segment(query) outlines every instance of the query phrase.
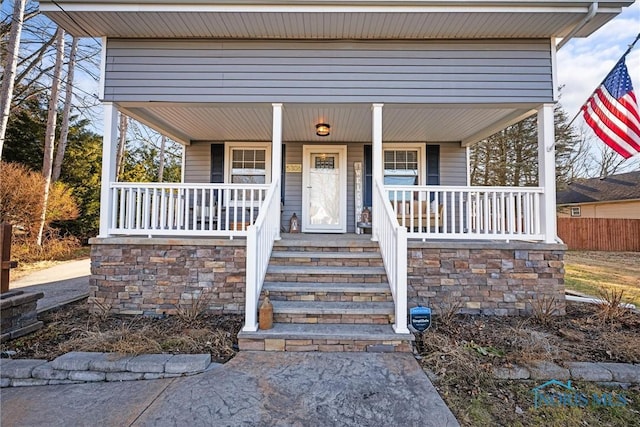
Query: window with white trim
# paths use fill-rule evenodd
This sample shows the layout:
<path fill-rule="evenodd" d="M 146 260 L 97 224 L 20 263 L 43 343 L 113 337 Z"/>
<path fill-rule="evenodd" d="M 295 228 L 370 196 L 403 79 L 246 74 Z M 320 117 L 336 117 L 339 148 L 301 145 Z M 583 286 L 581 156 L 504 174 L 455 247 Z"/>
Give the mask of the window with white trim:
<path fill-rule="evenodd" d="M 405 186 L 422 185 L 425 174 L 424 144 L 408 143 L 403 144 L 399 143 L 395 144 L 383 144 L 383 181 L 384 185 L 400 185 Z M 405 194 L 398 194 L 392 193 L 390 196 L 392 200 L 397 197 L 402 198 L 411 198 L 411 194 L 408 192 Z"/>
<path fill-rule="evenodd" d="M 411 150 L 383 150 L 384 168 L 384 185 L 418 185 L 419 177 L 419 173 L 418 150 L 413 149 Z"/>
<path fill-rule="evenodd" d="M 266 183 L 266 150 L 262 149 L 250 149 L 234 148 L 231 152 L 231 183 L 246 184 L 262 184 Z"/>
<path fill-rule="evenodd" d="M 225 178 L 226 183 L 239 184 L 264 184 L 271 182 L 271 149 L 270 144 L 257 144 L 229 143 L 226 145 Z"/>
<path fill-rule="evenodd" d="M 581 215 L 581 207 L 571 207 L 571 217 L 580 217 Z"/>
<path fill-rule="evenodd" d="M 410 143 L 392 143 L 383 145 L 383 171 L 384 177 L 382 182 L 386 185 L 422 185 L 424 177 L 426 173 L 425 168 L 426 166 L 424 144 Z"/>

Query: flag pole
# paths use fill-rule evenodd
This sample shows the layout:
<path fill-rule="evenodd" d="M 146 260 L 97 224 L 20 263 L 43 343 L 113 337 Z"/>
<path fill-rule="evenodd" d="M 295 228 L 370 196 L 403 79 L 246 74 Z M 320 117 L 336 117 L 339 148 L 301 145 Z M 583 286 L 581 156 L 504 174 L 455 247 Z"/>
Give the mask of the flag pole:
<path fill-rule="evenodd" d="M 590 99 L 595 92 L 605 81 L 611 72 L 610 71 L 596 87 L 587 98 L 587 101 L 584 102 L 581 107 L 572 119 L 567 125 L 566 128 L 568 129 L 576 119 L 580 115 L 582 111 L 582 106 L 584 106 L 586 102 Z M 638 33 L 634 41 L 630 44 L 628 48 L 620 58 L 614 65 L 611 70 L 615 69 L 616 65 L 626 57 L 631 51 L 640 38 L 640 33 Z"/>

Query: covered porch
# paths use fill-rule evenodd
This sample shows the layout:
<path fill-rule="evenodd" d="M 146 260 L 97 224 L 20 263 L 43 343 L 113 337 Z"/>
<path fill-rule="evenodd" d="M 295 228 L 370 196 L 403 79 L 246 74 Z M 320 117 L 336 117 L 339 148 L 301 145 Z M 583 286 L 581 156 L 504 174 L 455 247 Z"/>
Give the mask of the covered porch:
<path fill-rule="evenodd" d="M 336 232 L 357 232 L 363 207 L 375 210 L 375 182 L 380 181 L 382 191 L 399 225 L 404 226 L 410 239 L 517 240 L 555 242 L 555 177 L 553 130 L 553 105 L 545 104 L 537 106 L 539 129 L 539 187 L 481 187 L 469 185 L 467 148 L 472 144 L 519 119 L 537 111 L 531 105 L 489 109 L 485 106 L 409 106 L 374 104 L 335 107 L 287 104 L 231 106 L 175 105 L 170 108 L 153 103 L 146 106 L 106 103 L 106 126 L 104 160 L 102 202 L 100 236 L 169 236 L 244 237 L 263 209 L 270 187 L 280 198 L 279 229 L 288 231 L 289 219 L 295 211 L 299 218 L 310 200 L 305 198 L 309 185 L 303 182 L 311 165 L 303 165 L 302 148 L 307 147 L 346 147 L 345 178 L 339 184 L 345 192 L 338 201 L 344 211 L 343 229 Z M 185 144 L 182 183 L 118 183 L 115 178 L 115 157 L 118 109 Z M 263 147 L 260 167 L 254 162 L 240 172 L 243 176 L 233 175 L 232 148 Z M 415 166 L 389 165 L 389 156 L 399 152 L 402 156 L 412 155 L 415 150 Z M 314 134 L 314 123 L 331 123 L 331 134 L 324 138 Z M 214 144 L 227 152 L 222 160 L 213 160 Z M 199 110 L 198 118 L 188 122 L 181 119 Z M 216 172 L 216 161 L 227 162 Z M 400 180 L 393 173 L 411 175 Z M 435 174 L 429 168 L 436 161 Z M 436 147 L 435 160 L 430 156 Z M 206 123 L 216 123 L 214 129 Z"/>
<path fill-rule="evenodd" d="M 234 129 L 245 132 L 241 138 L 223 134 L 211 134 L 211 141 L 239 140 L 264 142 L 268 133 L 268 180 L 263 184 L 185 182 L 177 184 L 155 183 L 121 183 L 115 181 L 115 152 L 118 109 L 161 130 L 168 131 L 187 146 L 199 144 L 187 131 L 197 132 L 207 119 L 201 119 L 196 125 L 170 119 L 179 111 L 183 113 L 193 106 L 174 106 L 171 115 L 153 104 L 145 108 L 106 103 L 106 122 L 100 235 L 95 243 L 126 242 L 136 245 L 142 242 L 134 236 L 149 237 L 149 244 L 186 240 L 188 246 L 199 245 L 195 238 L 220 239 L 243 239 L 231 245 L 244 247 L 246 256 L 244 302 L 245 332 L 257 331 L 257 308 L 275 241 L 279 240 L 289 216 L 284 199 L 291 187 L 283 145 L 327 145 L 371 146 L 371 206 L 373 219 L 370 239 L 377 242 L 394 302 L 393 329 L 397 334 L 407 334 L 409 248 L 414 240 L 419 244 L 447 247 L 446 241 L 466 241 L 477 250 L 485 246 L 490 253 L 496 242 L 538 242 L 549 245 L 549 253 L 556 251 L 553 104 L 537 105 L 539 136 L 539 187 L 477 187 L 468 185 L 465 163 L 465 185 L 448 185 L 444 178 L 439 185 L 429 185 L 425 174 L 412 185 L 386 185 L 385 144 L 408 145 L 427 140 L 455 141 L 465 153 L 468 145 L 531 113 L 530 105 L 520 108 L 451 107 L 439 109 L 433 106 L 415 107 L 374 104 L 338 108 L 334 113 L 330 107 L 271 104 L 269 127 L 264 122 L 265 105 L 237 107 L 211 106 L 210 114 L 237 113 L 230 123 L 245 122 L 248 129 L 239 126 Z M 351 207 L 347 220 L 352 231 L 358 223 L 358 198 L 366 198 L 363 188 L 354 187 L 351 198 L 341 200 Z M 331 122 L 335 133 L 330 140 L 308 134 L 317 122 Z M 479 119 L 473 124 L 474 116 L 484 116 L 491 124 Z M 354 162 L 348 161 L 348 169 L 357 169 Z M 421 122 L 420 126 L 407 126 L 408 122 Z M 435 134 L 425 135 L 428 129 L 436 129 Z M 303 181 L 295 182 L 304 192 Z M 289 185 L 283 192 L 283 178 Z M 290 173 L 301 173 L 295 166 Z M 457 250 L 466 251 L 462 243 Z"/>

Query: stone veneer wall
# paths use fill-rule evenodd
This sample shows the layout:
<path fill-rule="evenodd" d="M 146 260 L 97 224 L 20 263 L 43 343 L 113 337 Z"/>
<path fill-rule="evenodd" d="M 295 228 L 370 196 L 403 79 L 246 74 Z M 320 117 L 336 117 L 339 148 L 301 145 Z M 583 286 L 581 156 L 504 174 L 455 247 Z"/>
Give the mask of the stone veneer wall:
<path fill-rule="evenodd" d="M 118 314 L 135 314 L 152 315 L 175 314 L 179 307 L 188 309 L 201 294 L 199 303 L 206 303 L 210 311 L 221 313 L 240 313 L 244 311 L 246 248 L 245 240 L 212 239 L 130 238 L 97 238 L 91 240 L 91 270 L 89 303 L 93 312 L 109 311 Z"/>
<path fill-rule="evenodd" d="M 43 326 L 43 322 L 37 319 L 37 304 L 38 300 L 44 297 L 43 292 L 26 292 L 22 290 L 11 290 L 0 295 L 0 327 L 1 331 L 0 338 L 0 342 L 4 342 L 27 334 L 35 331 L 39 329 Z"/>
<path fill-rule="evenodd" d="M 558 314 L 565 314 L 564 261 L 565 245 L 518 242 L 507 243 L 495 242 L 410 242 L 408 249 L 408 290 L 409 306 L 428 305 L 436 312 L 460 303 L 461 312 L 474 314 L 503 315 L 528 315 L 540 304 L 555 301 Z"/>
<path fill-rule="evenodd" d="M 178 307 L 189 308 L 193 303 L 193 298 L 205 292 L 209 310 L 221 313 L 242 313 L 244 309 L 246 250 L 246 240 L 210 239 L 126 238 L 91 239 L 92 271 L 89 302 L 94 312 L 108 310 L 113 313 L 154 315 L 175 314 Z M 408 241 L 408 292 L 409 306 L 428 305 L 436 312 L 456 304 L 466 313 L 496 315 L 528 315 L 535 309 L 536 301 L 545 302 L 554 300 L 559 314 L 565 313 L 563 256 L 566 249 L 565 245 L 518 242 L 424 242 Z"/>

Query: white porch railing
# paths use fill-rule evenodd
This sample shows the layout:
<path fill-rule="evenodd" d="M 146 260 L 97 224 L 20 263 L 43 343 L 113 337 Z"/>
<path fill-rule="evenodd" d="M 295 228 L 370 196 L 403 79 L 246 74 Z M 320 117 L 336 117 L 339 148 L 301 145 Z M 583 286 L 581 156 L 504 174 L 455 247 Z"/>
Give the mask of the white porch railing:
<path fill-rule="evenodd" d="M 275 240 L 279 240 L 280 224 L 280 183 L 277 179 L 271 186 L 266 195 L 263 206 L 254 224 L 249 226 L 247 236 L 246 263 L 245 325 L 242 330 L 256 332 L 258 328 L 257 316 L 258 302 L 273 246 Z"/>
<path fill-rule="evenodd" d="M 247 234 L 247 229 L 255 220 L 261 210 L 269 185 L 205 184 L 163 183 L 125 183 L 115 182 L 110 184 L 110 198 L 111 208 L 108 231 L 109 235 L 146 235 L 215 236 L 243 236 Z"/>
<path fill-rule="evenodd" d="M 541 228 L 541 211 L 540 200 L 544 190 L 536 187 L 475 187 L 431 186 L 385 186 L 386 199 L 390 201 L 399 224 L 407 229 L 409 238 L 475 239 L 524 240 L 544 240 L 544 234 Z"/>
<path fill-rule="evenodd" d="M 374 238 L 378 240 L 380 249 L 395 305 L 395 323 L 393 327 L 396 333 L 409 333 L 407 325 L 407 232 L 405 227 L 399 226 L 396 217 L 383 188 L 382 184 L 378 179 L 374 179 L 373 203 L 374 233 Z"/>

